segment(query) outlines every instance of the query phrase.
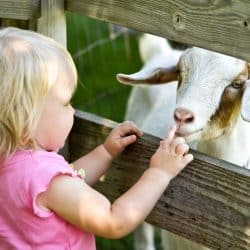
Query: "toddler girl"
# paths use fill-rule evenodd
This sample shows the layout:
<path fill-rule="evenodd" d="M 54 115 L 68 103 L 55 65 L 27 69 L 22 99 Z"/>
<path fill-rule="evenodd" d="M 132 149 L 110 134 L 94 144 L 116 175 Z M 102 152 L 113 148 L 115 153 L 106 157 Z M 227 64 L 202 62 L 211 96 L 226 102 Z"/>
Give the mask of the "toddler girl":
<path fill-rule="evenodd" d="M 0 249 L 40 250 L 65 249 L 90 250 L 95 249 L 94 235 L 110 238 L 117 238 L 122 237 L 134 230 L 146 217 L 150 212 L 168 184 L 192 159 L 192 154 L 187 154 L 188 148 L 183 138 L 174 138 L 175 128 L 170 131 L 150 160 L 150 166 L 143 174 L 134 186 L 121 196 L 112 204 L 106 198 L 91 187 L 105 172 L 109 167 L 112 160 L 122 152 L 127 145 L 134 143 L 141 132 L 132 122 L 125 122 L 113 129 L 105 141 L 95 149 L 72 164 L 68 164 L 57 152 L 63 146 L 72 126 L 74 111 L 70 104 L 70 100 L 75 89 L 77 80 L 76 68 L 68 52 L 59 44 L 51 39 L 33 32 L 12 28 L 0 29 L 0 184 Z M 86 177 L 77 174 L 79 170 L 85 171 Z"/>

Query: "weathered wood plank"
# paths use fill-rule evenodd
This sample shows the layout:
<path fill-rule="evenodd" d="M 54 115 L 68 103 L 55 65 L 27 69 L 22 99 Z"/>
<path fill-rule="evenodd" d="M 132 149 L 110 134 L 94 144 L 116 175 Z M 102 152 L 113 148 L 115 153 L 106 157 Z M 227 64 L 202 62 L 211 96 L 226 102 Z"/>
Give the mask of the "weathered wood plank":
<path fill-rule="evenodd" d="M 24 20 L 34 19 L 40 17 L 40 0 L 17 0 L 19 1 L 13 0 L 8 1 L 6 0 L 0 0 L 0 17 L 3 18 L 19 19 Z"/>
<path fill-rule="evenodd" d="M 196 151 L 192 151 L 195 157 L 194 161 L 176 178 L 171 183 L 171 184 L 159 201 L 147 220 L 150 223 L 200 243 L 213 249 L 226 249 L 249 250 L 250 244 L 250 171 L 238 167 L 232 164 L 209 157 Z M 99 182 L 96 186 L 97 189 L 105 194 L 109 199 L 114 200 L 136 182 L 138 178 L 147 167 L 150 158 L 159 144 L 159 139 L 145 134 L 137 143 L 129 147 L 119 158 L 115 160 L 113 166 L 108 172 L 103 182 Z M 76 114 L 75 124 L 69 138 L 69 144 L 71 161 L 75 159 L 89 151 L 97 145 L 101 143 L 115 123 L 78 111 Z"/>
<path fill-rule="evenodd" d="M 159 0 L 155 1 L 147 0 L 76 0 L 66 0 L 66 6 L 67 10 L 109 22 L 132 28 L 139 31 L 150 33 L 178 41 L 235 56 L 250 61 L 250 51 L 249 47 L 250 35 L 250 1 L 242 0 L 227 1 L 223 0 L 218 0 L 214 1 L 208 0 L 201 1 L 193 0 Z"/>
<path fill-rule="evenodd" d="M 0 18 L 0 27 L 7 27 L 9 26 L 21 28 L 23 29 L 36 30 L 37 23 L 35 19 L 26 20 L 8 19 L 4 18 Z"/>

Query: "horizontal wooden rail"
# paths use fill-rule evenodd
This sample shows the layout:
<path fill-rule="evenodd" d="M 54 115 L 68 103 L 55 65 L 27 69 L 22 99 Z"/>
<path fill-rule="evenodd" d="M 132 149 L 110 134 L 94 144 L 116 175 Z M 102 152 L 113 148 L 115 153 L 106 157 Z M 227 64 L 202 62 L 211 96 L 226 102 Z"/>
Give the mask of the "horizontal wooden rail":
<path fill-rule="evenodd" d="M 162 228 L 200 243 L 213 249 L 226 249 L 249 250 L 250 242 L 250 171 L 220 160 L 214 159 L 195 151 L 192 151 L 195 157 L 194 161 L 177 177 L 171 183 L 171 184 L 159 201 L 150 215 L 147 219 L 148 222 Z M 112 167 L 108 172 L 105 178 L 96 185 L 96 188 L 107 196 L 112 201 L 126 191 L 130 186 L 134 184 L 139 177 L 148 166 L 149 160 L 159 143 L 159 139 L 149 135 L 144 135 L 138 142 L 128 148 L 119 158 L 115 160 Z M 101 143 L 109 132 L 116 124 L 107 120 L 85 113 L 78 111 L 76 114 L 75 123 L 69 138 L 69 151 L 71 160 L 74 160 L 89 151 L 97 145 Z"/>
<path fill-rule="evenodd" d="M 40 11 L 41 0 L 0 0 L 0 18 L 7 18 L 25 20 L 39 18 L 41 14 Z"/>
<path fill-rule="evenodd" d="M 193 0 L 158 0 L 156 1 L 148 0 L 66 0 L 66 6 L 67 10 L 98 19 L 128 27 L 136 30 L 157 35 L 185 43 L 209 49 L 231 55 L 250 61 L 250 51 L 249 47 L 250 35 L 250 1 L 242 0 L 227 1 L 223 0 L 212 1 L 210 0 L 197 1 Z"/>

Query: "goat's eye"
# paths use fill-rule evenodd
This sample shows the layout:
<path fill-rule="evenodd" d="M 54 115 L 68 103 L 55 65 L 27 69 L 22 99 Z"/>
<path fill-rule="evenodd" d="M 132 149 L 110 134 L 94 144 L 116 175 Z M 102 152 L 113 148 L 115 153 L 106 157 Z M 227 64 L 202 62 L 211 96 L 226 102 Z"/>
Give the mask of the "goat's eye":
<path fill-rule="evenodd" d="M 243 87 L 244 81 L 239 80 L 235 80 L 237 81 L 232 82 L 231 86 L 236 89 L 239 89 Z"/>

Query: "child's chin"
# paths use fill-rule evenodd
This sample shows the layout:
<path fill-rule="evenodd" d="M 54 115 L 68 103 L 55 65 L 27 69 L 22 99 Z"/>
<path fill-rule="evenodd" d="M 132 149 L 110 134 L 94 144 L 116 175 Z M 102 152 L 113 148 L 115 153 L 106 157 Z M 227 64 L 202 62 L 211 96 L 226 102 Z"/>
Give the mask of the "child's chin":
<path fill-rule="evenodd" d="M 53 151 L 55 152 L 59 152 L 60 149 L 58 148 Z"/>
<path fill-rule="evenodd" d="M 53 152 L 59 152 L 60 148 L 55 147 L 51 147 L 47 149 L 46 150 L 46 151 Z"/>

